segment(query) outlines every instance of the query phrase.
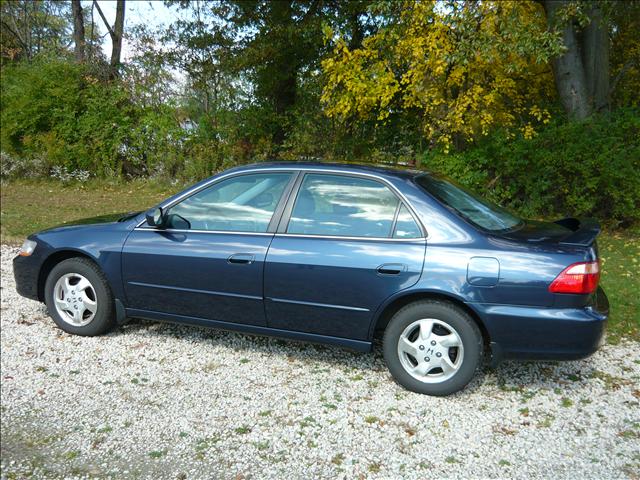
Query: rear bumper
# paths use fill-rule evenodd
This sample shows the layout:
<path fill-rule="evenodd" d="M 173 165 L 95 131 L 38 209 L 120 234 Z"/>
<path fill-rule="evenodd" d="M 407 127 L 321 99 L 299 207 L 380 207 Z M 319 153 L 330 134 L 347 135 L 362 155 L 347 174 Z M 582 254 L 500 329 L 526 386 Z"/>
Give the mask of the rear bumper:
<path fill-rule="evenodd" d="M 491 342 L 492 358 L 491 362 L 495 365 L 504 359 L 543 360 L 575 360 L 587 357 L 592 354 L 603 344 L 605 327 L 609 312 L 609 304 L 604 289 L 598 288 L 593 305 L 579 309 L 564 308 L 560 309 L 488 304 L 475 304 L 471 305 L 482 319 L 489 334 Z"/>

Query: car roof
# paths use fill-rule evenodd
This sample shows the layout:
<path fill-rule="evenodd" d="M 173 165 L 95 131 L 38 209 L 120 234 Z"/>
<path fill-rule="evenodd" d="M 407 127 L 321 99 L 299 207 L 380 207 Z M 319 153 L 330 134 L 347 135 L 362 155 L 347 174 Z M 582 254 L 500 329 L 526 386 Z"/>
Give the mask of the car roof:
<path fill-rule="evenodd" d="M 245 165 L 233 168 L 232 171 L 239 172 L 246 170 L 266 169 L 275 168 L 289 168 L 297 170 L 329 170 L 347 173 L 373 173 L 382 177 L 398 177 L 402 178 L 413 177 L 427 172 L 421 171 L 409 166 L 403 168 L 399 165 L 361 164 L 357 163 L 310 162 L 286 161 L 278 161 L 276 162 L 262 162 Z"/>

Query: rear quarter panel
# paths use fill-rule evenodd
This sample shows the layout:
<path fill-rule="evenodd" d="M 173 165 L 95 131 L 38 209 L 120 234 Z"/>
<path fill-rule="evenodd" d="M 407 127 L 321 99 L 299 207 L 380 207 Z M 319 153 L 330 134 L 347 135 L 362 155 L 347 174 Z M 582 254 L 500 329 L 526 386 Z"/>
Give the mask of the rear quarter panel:
<path fill-rule="evenodd" d="M 572 305 L 585 304 L 585 297 L 568 299 L 548 292 L 548 286 L 562 270 L 572 263 L 595 259 L 597 254 L 596 246 L 588 247 L 563 246 L 558 244 L 541 242 L 537 243 L 509 239 L 478 230 L 424 192 L 409 178 L 395 180 L 396 185 L 409 200 L 427 231 L 427 246 L 423 274 L 419 281 L 411 290 L 436 292 L 453 296 L 467 303 L 481 303 L 549 307 L 563 305 L 568 302 Z M 469 270 L 470 262 L 473 257 L 496 260 L 498 264 L 497 281 L 484 281 L 479 277 L 471 284 L 468 280 L 472 274 Z M 492 263 L 484 261 L 485 266 Z"/>
<path fill-rule="evenodd" d="M 548 287 L 555 277 L 569 264 L 584 260 L 587 256 L 585 252 L 578 252 L 520 244 L 495 238 L 489 238 L 484 241 L 480 239 L 463 244 L 439 243 L 428 242 L 423 275 L 417 287 L 433 289 L 444 293 L 449 292 L 469 303 L 484 303 L 552 307 L 558 302 L 558 296 L 549 292 Z M 490 285 L 473 285 L 468 282 L 470 260 L 475 257 L 490 258 L 496 259 L 499 265 L 499 274 L 497 283 Z"/>

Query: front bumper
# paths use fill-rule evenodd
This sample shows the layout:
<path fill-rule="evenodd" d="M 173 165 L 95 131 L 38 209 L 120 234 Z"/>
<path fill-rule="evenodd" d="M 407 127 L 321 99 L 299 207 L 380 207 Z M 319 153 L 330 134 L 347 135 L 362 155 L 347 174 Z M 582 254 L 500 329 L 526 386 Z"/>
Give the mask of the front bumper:
<path fill-rule="evenodd" d="M 490 337 L 492 358 L 490 362 L 494 365 L 505 359 L 542 360 L 575 360 L 587 357 L 592 354 L 603 344 L 605 327 L 609 312 L 609 302 L 603 289 L 599 287 L 594 298 L 593 305 L 577 309 L 565 308 L 560 309 L 488 304 L 476 304 L 472 305 L 484 323 Z"/>
<path fill-rule="evenodd" d="M 13 260 L 13 268 L 16 287 L 16 291 L 22 296 L 34 300 L 40 300 L 39 295 L 39 274 L 42 262 L 39 256 L 34 253 L 30 256 L 25 257 L 21 256 L 16 256 Z"/>

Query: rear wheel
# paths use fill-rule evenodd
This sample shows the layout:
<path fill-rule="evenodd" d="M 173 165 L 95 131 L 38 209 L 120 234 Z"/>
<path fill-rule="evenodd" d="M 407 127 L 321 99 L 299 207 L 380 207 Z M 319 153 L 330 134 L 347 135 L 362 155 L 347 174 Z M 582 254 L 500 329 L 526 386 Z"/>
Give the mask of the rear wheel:
<path fill-rule="evenodd" d="M 58 326 L 63 330 L 69 333 L 85 336 L 93 336 L 108 332 L 116 325 L 115 316 L 114 299 L 106 279 L 98 267 L 88 259 L 82 258 L 71 258 L 61 262 L 52 269 L 45 283 L 45 301 L 50 315 Z"/>
<path fill-rule="evenodd" d="M 395 314 L 386 328 L 383 343 L 385 361 L 393 377 L 399 384 L 412 391 L 425 394 L 440 396 L 448 395 L 464 388 L 471 380 L 481 362 L 483 347 L 482 335 L 474 320 L 463 310 L 448 302 L 425 300 L 407 305 Z"/>

